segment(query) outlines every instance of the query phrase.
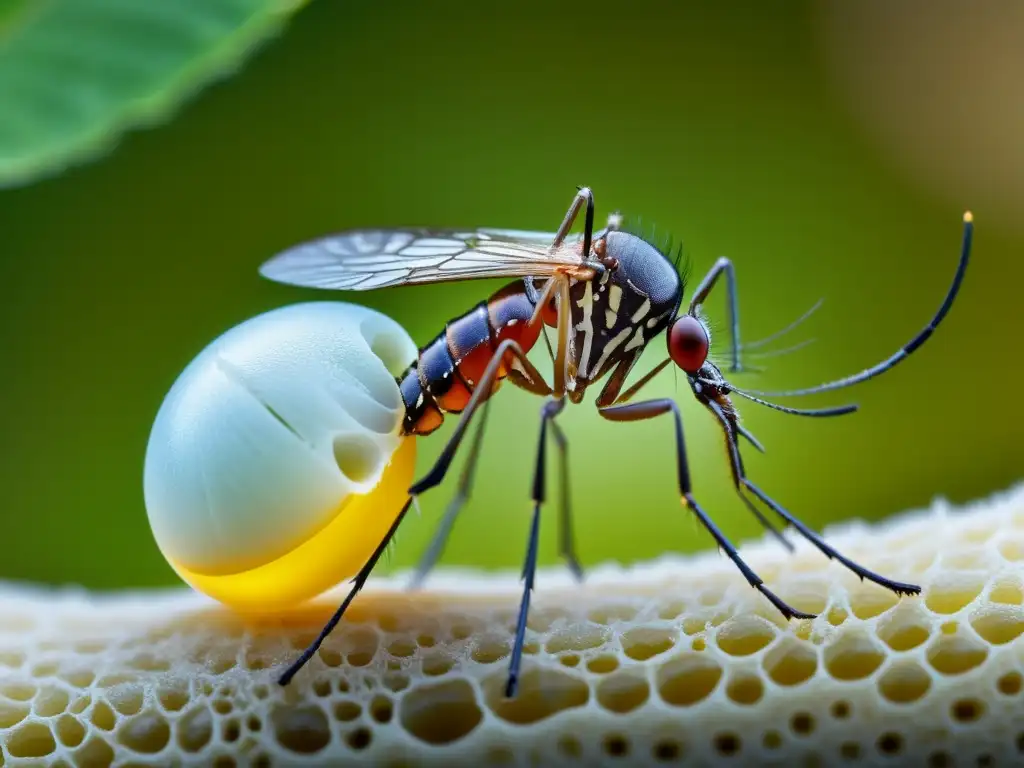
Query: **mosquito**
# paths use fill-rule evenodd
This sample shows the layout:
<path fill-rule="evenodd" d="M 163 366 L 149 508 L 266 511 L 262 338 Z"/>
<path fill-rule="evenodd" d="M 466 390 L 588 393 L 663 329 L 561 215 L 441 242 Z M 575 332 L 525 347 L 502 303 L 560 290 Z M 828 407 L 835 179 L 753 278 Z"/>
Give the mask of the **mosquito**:
<path fill-rule="evenodd" d="M 741 423 L 733 396 L 794 416 L 833 417 L 855 412 L 856 404 L 816 409 L 793 408 L 764 398 L 824 393 L 860 384 L 891 369 L 924 344 L 948 313 L 961 287 L 971 252 L 973 217 L 965 212 L 959 263 L 943 302 L 928 324 L 893 355 L 860 373 L 801 390 L 767 393 L 737 388 L 710 358 L 710 332 L 702 305 L 724 277 L 731 342 L 728 373 L 742 371 L 735 268 L 728 258 L 719 258 L 696 287 L 682 312 L 686 279 L 666 250 L 623 225 L 623 217 L 612 213 L 603 229 L 594 231 L 595 205 L 591 189 L 580 187 L 555 234 L 495 229 L 363 229 L 346 231 L 288 248 L 262 265 L 261 275 L 276 282 L 312 288 L 360 291 L 407 285 L 490 278 L 516 279 L 446 325 L 397 379 L 405 409 L 401 430 L 408 436 L 426 436 L 438 429 L 448 413 L 461 416 L 432 468 L 409 489 L 409 498 L 368 561 L 353 579 L 351 590 L 316 639 L 278 679 L 283 686 L 311 659 L 363 586 L 416 498 L 443 481 L 474 417 L 480 415 L 457 490 L 415 572 L 411 586 L 419 586 L 440 557 L 459 511 L 469 499 L 486 421 L 486 404 L 504 380 L 546 399 L 540 409 L 539 437 L 531 489 L 532 511 L 522 575 L 523 586 L 504 694 L 513 698 L 519 682 L 525 632 L 536 570 L 541 513 L 546 497 L 546 449 L 549 430 L 561 460 L 560 554 L 577 578 L 584 576 L 575 551 L 567 487 L 567 439 L 557 420 L 567 403 L 580 404 L 589 388 L 602 382 L 594 404 L 601 417 L 611 422 L 633 422 L 668 416 L 673 420 L 678 490 L 683 507 L 695 516 L 747 581 L 788 619 L 811 619 L 814 615 L 793 608 L 775 594 L 747 564 L 693 495 L 681 410 L 672 398 L 635 400 L 643 388 L 670 364 L 683 373 L 696 400 L 710 412 L 724 434 L 733 485 L 741 500 L 765 528 L 790 549 L 792 545 L 754 502 L 759 502 L 828 557 L 858 575 L 899 595 L 918 594 L 921 587 L 885 578 L 844 556 L 749 479 L 741 457 L 740 438 L 759 450 L 764 448 Z M 641 354 L 664 331 L 667 357 L 628 388 L 623 389 Z M 554 365 L 549 383 L 527 356 L 543 335 Z M 581 211 L 585 214 L 582 234 L 569 235 Z"/>

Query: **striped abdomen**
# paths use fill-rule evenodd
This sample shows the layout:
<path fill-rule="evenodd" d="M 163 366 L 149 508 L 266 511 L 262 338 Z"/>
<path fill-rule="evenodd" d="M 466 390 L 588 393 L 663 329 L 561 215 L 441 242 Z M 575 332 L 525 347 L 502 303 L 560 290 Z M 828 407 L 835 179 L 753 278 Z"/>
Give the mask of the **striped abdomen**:
<path fill-rule="evenodd" d="M 403 430 L 406 434 L 426 435 L 438 428 L 443 421 L 445 413 L 459 413 L 464 409 L 500 342 L 506 339 L 515 339 L 526 354 L 539 339 L 540 325 L 529 328 L 528 323 L 536 307 L 528 296 L 523 281 L 517 281 L 500 290 L 460 317 L 447 323 L 444 331 L 420 351 L 417 359 L 398 379 L 405 407 Z M 506 359 L 488 396 L 496 390 L 499 382 L 508 375 L 505 366 L 511 362 Z M 552 318 L 545 315 L 545 322 L 553 324 Z"/>

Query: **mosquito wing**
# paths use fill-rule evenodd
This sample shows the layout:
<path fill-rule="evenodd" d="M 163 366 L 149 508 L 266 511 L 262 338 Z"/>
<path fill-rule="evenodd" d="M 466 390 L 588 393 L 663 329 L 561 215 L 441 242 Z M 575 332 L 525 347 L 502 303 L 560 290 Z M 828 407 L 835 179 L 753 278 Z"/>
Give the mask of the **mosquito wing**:
<path fill-rule="evenodd" d="M 589 270 L 581 262 L 578 236 L 568 239 L 556 249 L 550 249 L 555 234 L 514 230 L 482 229 L 470 230 L 409 229 L 353 230 L 303 243 L 280 253 L 262 265 L 260 274 L 277 282 L 306 287 L 340 290 L 367 290 L 394 286 L 486 278 L 528 276 L 546 277 L 561 272 L 577 275 Z"/>

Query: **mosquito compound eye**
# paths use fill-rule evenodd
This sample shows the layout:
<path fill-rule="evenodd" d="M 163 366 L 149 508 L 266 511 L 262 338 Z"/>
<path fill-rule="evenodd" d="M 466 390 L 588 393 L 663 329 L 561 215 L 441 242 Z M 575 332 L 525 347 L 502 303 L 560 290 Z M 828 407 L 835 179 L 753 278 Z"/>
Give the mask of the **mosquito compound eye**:
<path fill-rule="evenodd" d="M 683 315 L 673 324 L 668 335 L 668 349 L 670 356 L 679 368 L 688 373 L 696 373 L 703 365 L 707 357 L 709 349 L 709 340 L 703 325 L 695 318 L 689 315 Z"/>

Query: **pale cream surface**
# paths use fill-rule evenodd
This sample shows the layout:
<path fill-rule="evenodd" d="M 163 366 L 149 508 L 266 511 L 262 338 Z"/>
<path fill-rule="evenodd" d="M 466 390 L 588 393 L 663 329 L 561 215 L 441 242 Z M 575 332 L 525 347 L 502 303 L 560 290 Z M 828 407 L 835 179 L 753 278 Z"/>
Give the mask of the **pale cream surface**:
<path fill-rule="evenodd" d="M 405 594 L 401 577 L 374 581 L 311 665 L 285 690 L 274 684 L 275 673 L 296 656 L 332 609 L 337 593 L 298 613 L 252 624 L 191 591 L 97 595 L 0 585 L 0 766 L 39 765 L 41 758 L 63 765 L 346 765 L 550 765 L 735 764 L 828 765 L 835 764 L 1012 765 L 1024 758 L 1024 486 L 956 510 L 941 502 L 876 526 L 848 525 L 825 532 L 844 553 L 885 574 L 923 584 L 923 596 L 899 600 L 878 587 L 864 584 L 802 542 L 792 556 L 770 539 L 743 547 L 746 558 L 786 600 L 820 618 L 786 624 L 719 553 L 664 559 L 630 569 L 594 568 L 581 588 L 561 568 L 540 572 L 530 624 L 521 695 L 514 702 L 501 699 L 519 589 L 518 575 L 442 569 L 421 594 Z"/>

